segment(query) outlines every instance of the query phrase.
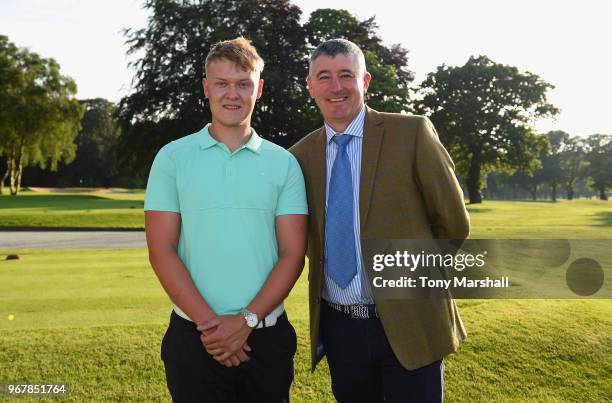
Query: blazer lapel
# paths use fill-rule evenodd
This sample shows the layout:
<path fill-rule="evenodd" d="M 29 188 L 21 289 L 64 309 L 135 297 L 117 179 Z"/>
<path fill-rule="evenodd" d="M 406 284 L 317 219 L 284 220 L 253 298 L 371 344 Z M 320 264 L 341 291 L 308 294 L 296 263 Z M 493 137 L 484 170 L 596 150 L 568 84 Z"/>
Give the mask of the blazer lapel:
<path fill-rule="evenodd" d="M 311 154 L 311 160 L 312 186 L 314 205 L 314 211 L 317 222 L 320 239 L 324 239 L 325 202 L 326 194 L 326 133 L 323 126 L 318 132 L 314 140 L 314 147 L 315 151 Z"/>
<path fill-rule="evenodd" d="M 360 214 L 360 225 L 362 237 L 364 233 L 364 229 L 370 205 L 379 155 L 383 138 L 384 128 L 382 121 L 377 111 L 367 107 L 366 115 L 364 125 L 362 155 L 360 181 L 360 198 L 359 202 Z"/>

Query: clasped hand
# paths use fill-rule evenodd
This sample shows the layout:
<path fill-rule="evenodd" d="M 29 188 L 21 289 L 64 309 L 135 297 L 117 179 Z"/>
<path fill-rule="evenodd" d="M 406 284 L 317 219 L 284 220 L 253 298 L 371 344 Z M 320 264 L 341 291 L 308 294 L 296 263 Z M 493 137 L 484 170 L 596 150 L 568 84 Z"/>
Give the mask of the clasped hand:
<path fill-rule="evenodd" d="M 242 315 L 238 314 L 236 315 L 226 315 L 218 316 L 206 322 L 198 324 L 197 328 L 202 334 L 200 338 L 207 352 L 213 356 L 213 358 L 226 367 L 237 366 L 250 359 L 246 353 L 252 351 L 246 342 L 252 330 L 246 325 L 246 321 Z"/>

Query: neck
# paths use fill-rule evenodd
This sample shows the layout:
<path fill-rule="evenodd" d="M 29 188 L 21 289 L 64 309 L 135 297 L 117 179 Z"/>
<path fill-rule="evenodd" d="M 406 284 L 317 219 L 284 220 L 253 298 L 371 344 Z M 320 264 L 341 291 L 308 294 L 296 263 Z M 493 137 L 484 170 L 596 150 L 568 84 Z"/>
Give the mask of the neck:
<path fill-rule="evenodd" d="M 340 134 L 344 132 L 350 123 L 337 123 L 327 122 L 326 120 L 327 125 L 331 127 L 335 132 Z"/>
<path fill-rule="evenodd" d="M 213 119 L 209 131 L 210 135 L 216 140 L 226 145 L 231 152 L 235 151 L 238 148 L 243 145 L 249 140 L 251 133 L 251 129 L 249 124 L 247 124 L 236 126 L 227 126 Z"/>

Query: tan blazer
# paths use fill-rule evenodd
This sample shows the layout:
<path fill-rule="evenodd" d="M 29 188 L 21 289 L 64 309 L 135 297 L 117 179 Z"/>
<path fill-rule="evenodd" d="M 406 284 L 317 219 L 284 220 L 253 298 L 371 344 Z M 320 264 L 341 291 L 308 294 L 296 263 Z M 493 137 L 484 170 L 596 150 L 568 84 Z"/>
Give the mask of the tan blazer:
<path fill-rule="evenodd" d="M 464 205 L 463 194 L 456 178 L 452 160 L 440 141 L 430 121 L 426 117 L 384 113 L 367 108 L 364 126 L 359 199 L 361 239 L 465 239 L 469 232 L 469 217 Z M 383 300 L 375 296 L 375 301 L 386 335 L 395 354 L 402 365 L 409 370 L 419 368 L 442 358 L 456 349 L 466 334 L 454 301 L 440 299 L 418 300 Z M 312 371 L 317 364 L 316 349 L 319 342 L 320 311 L 323 267 L 326 172 L 326 133 L 323 127 L 307 135 L 290 149 L 300 163 L 305 179 L 309 209 L 309 235 L 308 239 L 310 331 Z"/>

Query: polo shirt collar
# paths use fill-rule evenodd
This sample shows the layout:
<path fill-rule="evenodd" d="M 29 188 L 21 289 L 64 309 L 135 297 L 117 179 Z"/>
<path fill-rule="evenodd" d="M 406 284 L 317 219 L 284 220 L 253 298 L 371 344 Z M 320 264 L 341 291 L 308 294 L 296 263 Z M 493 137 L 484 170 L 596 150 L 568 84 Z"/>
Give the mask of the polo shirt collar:
<path fill-rule="evenodd" d="M 341 133 L 350 135 L 358 137 L 363 137 L 363 131 L 364 127 L 365 115 L 366 111 L 365 104 L 363 104 L 361 109 L 357 116 L 353 119 L 346 129 L 342 132 L 337 132 L 330 126 L 326 123 L 324 123 L 325 130 L 328 144 L 330 142 L 334 135 Z"/>
<path fill-rule="evenodd" d="M 259 154 L 262 142 L 262 139 L 258 135 L 255 130 L 256 129 L 251 128 L 251 135 L 249 139 L 246 143 L 236 150 L 237 151 L 246 148 L 250 150 L 255 153 Z M 209 122 L 200 132 L 200 146 L 202 149 L 206 149 L 216 145 L 220 143 L 210 135 L 209 130 L 210 124 Z"/>

